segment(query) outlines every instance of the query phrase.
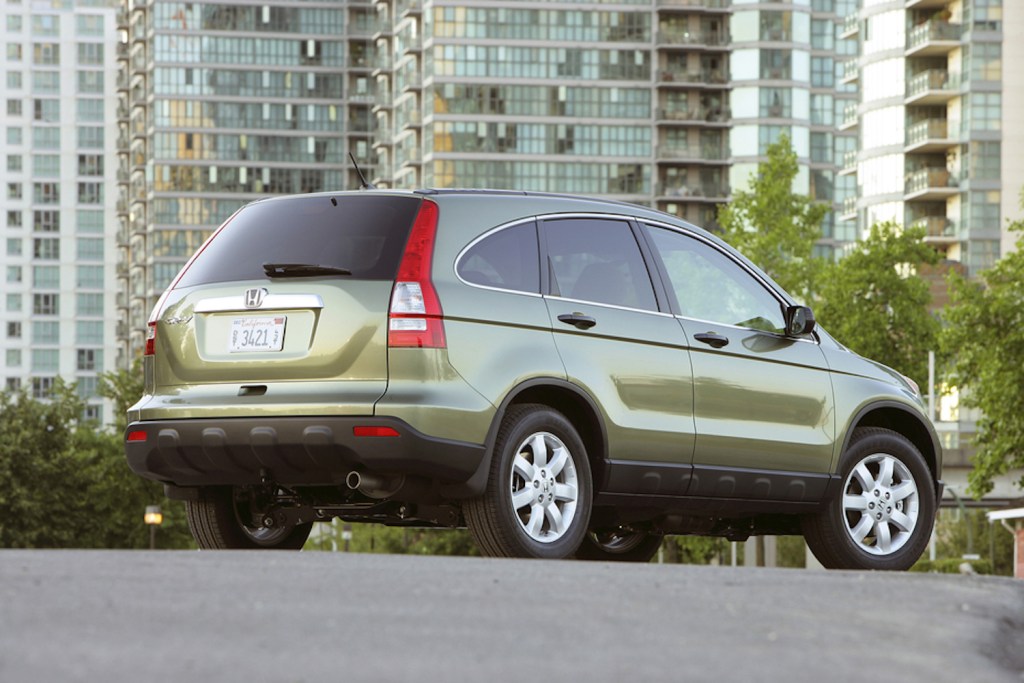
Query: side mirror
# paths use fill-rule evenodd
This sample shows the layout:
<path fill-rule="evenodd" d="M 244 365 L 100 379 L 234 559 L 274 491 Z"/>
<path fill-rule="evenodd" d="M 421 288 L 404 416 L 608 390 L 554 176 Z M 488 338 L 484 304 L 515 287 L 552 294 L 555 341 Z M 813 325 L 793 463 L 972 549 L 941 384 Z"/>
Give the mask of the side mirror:
<path fill-rule="evenodd" d="M 785 315 L 786 335 L 793 337 L 802 336 L 811 333 L 815 326 L 815 320 L 813 312 L 809 307 L 803 306 L 789 306 L 786 310 Z"/>

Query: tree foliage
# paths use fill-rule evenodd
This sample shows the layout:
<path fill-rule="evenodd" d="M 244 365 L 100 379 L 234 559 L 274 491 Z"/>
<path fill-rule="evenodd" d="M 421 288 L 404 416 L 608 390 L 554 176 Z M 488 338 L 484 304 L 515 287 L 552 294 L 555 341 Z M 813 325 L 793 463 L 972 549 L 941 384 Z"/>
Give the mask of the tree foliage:
<path fill-rule="evenodd" d="M 994 478 L 1007 473 L 1011 469 L 1024 467 L 1024 310 L 1024 220 L 1010 225 L 1010 230 L 1019 233 L 1016 250 L 1006 255 L 974 281 L 955 275 L 951 277 L 951 305 L 946 312 L 946 325 L 942 338 L 943 346 L 952 360 L 949 382 L 961 389 L 961 404 L 982 410 L 973 442 L 976 449 L 969 478 L 971 494 L 979 497 L 991 490 Z M 1024 486 L 1024 476 L 1019 483 Z"/>
<path fill-rule="evenodd" d="M 928 373 L 928 351 L 937 349 L 939 322 L 929 310 L 931 298 L 928 284 L 916 274 L 916 266 L 937 263 L 937 252 L 923 242 L 924 229 L 903 228 L 892 222 L 872 225 L 869 236 L 855 245 L 852 251 L 836 263 L 827 265 L 816 288 L 815 314 L 824 328 L 839 341 L 857 353 L 887 365 L 915 380 L 921 387 L 926 386 Z"/>
<path fill-rule="evenodd" d="M 160 485 L 139 478 L 127 468 L 121 433 L 102 429 L 96 423 L 81 421 L 84 405 L 73 387 L 58 381 L 51 397 L 45 401 L 35 400 L 23 392 L 0 394 L 0 547 L 148 548 L 150 534 L 142 519 L 146 505 L 161 504 L 164 508 L 164 524 L 159 533 L 160 547 L 188 547 L 191 543 L 183 510 L 165 503 Z"/>
<path fill-rule="evenodd" d="M 812 289 L 821 260 L 813 256 L 813 246 L 821 234 L 821 224 L 829 209 L 826 205 L 815 202 L 805 195 L 794 193 L 792 187 L 798 171 L 797 157 L 787 136 L 782 136 L 778 142 L 768 145 L 766 161 L 759 164 L 757 173 L 751 176 L 749 190 L 734 191 L 732 201 L 720 208 L 718 215 L 724 239 L 749 258 L 792 295 L 805 298 Z"/>

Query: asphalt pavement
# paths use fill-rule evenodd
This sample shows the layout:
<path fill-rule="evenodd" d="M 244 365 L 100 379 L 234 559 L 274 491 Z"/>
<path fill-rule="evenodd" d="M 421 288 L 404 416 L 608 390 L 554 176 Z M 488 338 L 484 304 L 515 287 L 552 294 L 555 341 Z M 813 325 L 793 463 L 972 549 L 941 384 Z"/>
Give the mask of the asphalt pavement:
<path fill-rule="evenodd" d="M 1024 581 L 987 577 L 768 569 L 318 553 L 158 551 L 36 551 L 0 550 L 0 680 L 4 683 L 186 681 L 312 682 L 317 681 L 452 681 L 540 683 L 559 681 L 778 681 L 980 683 L 1024 680 Z"/>

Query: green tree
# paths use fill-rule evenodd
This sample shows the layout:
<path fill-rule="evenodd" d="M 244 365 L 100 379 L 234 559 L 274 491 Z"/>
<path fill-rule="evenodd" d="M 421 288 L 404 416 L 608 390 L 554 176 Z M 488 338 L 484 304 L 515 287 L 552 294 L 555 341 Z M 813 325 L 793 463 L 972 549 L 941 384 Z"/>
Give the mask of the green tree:
<path fill-rule="evenodd" d="M 35 400 L 23 392 L 0 394 L 0 547 L 148 548 L 149 534 L 142 517 L 146 506 L 163 501 L 161 486 L 135 476 L 126 465 L 121 429 L 114 434 L 80 418 L 85 406 L 72 386 L 59 381 L 47 401 Z M 164 505 L 165 522 L 158 535 L 160 547 L 191 547 L 191 540 L 181 503 Z"/>
<path fill-rule="evenodd" d="M 976 449 L 969 478 L 971 494 L 980 497 L 992 489 L 992 480 L 1014 468 L 1024 467 L 1024 377 L 1024 236 L 1024 220 L 1010 224 L 1010 230 L 1019 234 L 1015 250 L 1001 258 L 993 267 L 983 272 L 978 280 L 968 280 L 958 274 L 951 277 L 951 304 L 946 313 L 946 325 L 942 337 L 943 347 L 951 359 L 950 383 L 961 390 L 961 404 L 981 410 L 973 443 Z M 1018 482 L 1024 486 L 1024 476 Z"/>
<path fill-rule="evenodd" d="M 923 242 L 924 229 L 903 228 L 892 222 L 872 225 L 869 236 L 856 244 L 851 252 L 839 261 L 825 267 L 816 292 L 815 315 L 826 330 L 842 343 L 857 353 L 890 366 L 917 382 L 921 386 L 926 386 L 928 373 L 928 350 L 936 350 L 940 325 L 929 309 L 931 298 L 928 284 L 916 274 L 917 265 L 937 263 L 936 251 Z"/>
<path fill-rule="evenodd" d="M 813 256 L 813 246 L 821 234 L 821 224 L 829 209 L 826 205 L 815 202 L 805 195 L 792 192 L 793 182 L 798 172 L 797 157 L 787 136 L 782 136 L 778 142 L 768 145 L 766 161 L 759 164 L 757 173 L 750 176 L 750 189 L 733 192 L 733 200 L 719 209 L 718 221 L 722 228 L 724 239 L 749 258 L 792 295 L 806 298 L 813 287 L 821 260 Z"/>

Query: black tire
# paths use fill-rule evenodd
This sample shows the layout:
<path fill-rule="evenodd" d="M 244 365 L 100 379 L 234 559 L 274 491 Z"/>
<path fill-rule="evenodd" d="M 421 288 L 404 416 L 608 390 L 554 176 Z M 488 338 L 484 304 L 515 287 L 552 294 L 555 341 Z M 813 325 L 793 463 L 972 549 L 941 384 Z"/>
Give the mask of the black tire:
<path fill-rule="evenodd" d="M 493 453 L 487 486 L 483 495 L 465 503 L 463 508 L 469 530 L 481 554 L 494 557 L 568 558 L 577 550 L 588 528 L 592 495 L 591 475 L 586 450 L 576 430 L 565 416 L 543 405 L 524 404 L 510 407 L 499 430 Z M 547 467 L 552 461 L 556 467 L 553 471 Z"/>
<path fill-rule="evenodd" d="M 230 487 L 209 487 L 202 490 L 198 501 L 186 501 L 186 509 L 190 530 L 200 548 L 206 550 L 233 549 L 263 549 L 300 550 L 311 532 L 312 522 L 288 527 L 250 527 L 241 520 L 249 518 L 244 497 L 238 495 L 238 490 Z"/>
<path fill-rule="evenodd" d="M 841 488 L 821 513 L 804 517 L 803 529 L 806 541 L 817 559 L 828 569 L 906 570 L 916 562 L 929 542 L 936 512 L 934 477 L 920 452 L 905 436 L 887 429 L 870 427 L 856 429 L 840 463 Z"/>
<path fill-rule="evenodd" d="M 647 563 L 659 552 L 663 539 L 663 535 L 639 531 L 619 529 L 589 531 L 585 536 L 575 555 L 576 559 L 591 561 L 606 561 Z"/>

